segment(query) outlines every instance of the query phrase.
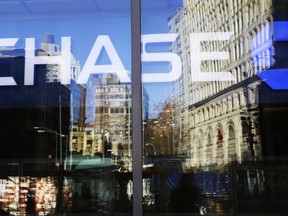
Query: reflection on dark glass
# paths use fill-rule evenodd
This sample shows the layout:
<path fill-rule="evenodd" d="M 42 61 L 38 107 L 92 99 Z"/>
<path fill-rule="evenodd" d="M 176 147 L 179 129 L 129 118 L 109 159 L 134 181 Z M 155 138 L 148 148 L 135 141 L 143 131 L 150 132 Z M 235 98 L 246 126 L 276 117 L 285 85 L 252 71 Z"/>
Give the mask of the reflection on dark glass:
<path fill-rule="evenodd" d="M 154 83 L 144 83 L 143 100 L 144 115 L 143 124 L 143 155 L 144 159 L 143 172 L 143 199 L 145 215 L 156 213 L 184 215 L 195 212 L 202 215 L 227 214 L 266 214 L 270 215 L 286 213 L 285 203 L 287 203 L 287 165 L 287 108 L 287 35 L 285 30 L 288 18 L 287 3 L 280 0 L 272 1 L 268 0 L 262 1 L 202 1 L 186 0 L 178 6 L 167 3 L 171 10 L 164 10 L 157 14 L 153 13 L 159 5 L 147 0 L 142 6 L 142 30 L 144 34 L 177 34 L 177 38 L 164 48 L 161 42 L 150 43 L 146 50 L 148 54 L 154 53 L 177 54 L 181 60 L 181 75 L 176 79 L 165 84 L 161 81 Z M 143 63 L 143 73 L 159 72 L 168 77 L 167 69 L 161 61 Z M 222 72 L 228 72 L 229 77 L 218 77 Z M 173 67 L 173 60 L 167 59 L 166 63 Z M 158 21 L 153 23 L 157 16 Z"/>
<path fill-rule="evenodd" d="M 110 40 L 126 72 L 130 76 L 130 1 L 96 1 L 74 1 L 68 2 L 59 0 L 48 3 L 37 1 L 0 2 L 0 23 L 2 30 L 0 42 L 0 117 L 2 123 L 0 127 L 0 215 L 113 215 L 117 213 L 132 215 L 132 191 L 131 130 L 131 83 L 122 83 L 116 71 L 89 74 L 87 82 L 83 83 L 77 82 L 87 59 L 94 54 L 93 48 L 98 36 L 104 36 Z M 102 49 L 101 53 L 89 67 L 107 64 L 111 49 L 98 44 Z M 65 53 L 70 48 L 71 52 Z M 69 65 L 64 65 L 67 60 Z"/>

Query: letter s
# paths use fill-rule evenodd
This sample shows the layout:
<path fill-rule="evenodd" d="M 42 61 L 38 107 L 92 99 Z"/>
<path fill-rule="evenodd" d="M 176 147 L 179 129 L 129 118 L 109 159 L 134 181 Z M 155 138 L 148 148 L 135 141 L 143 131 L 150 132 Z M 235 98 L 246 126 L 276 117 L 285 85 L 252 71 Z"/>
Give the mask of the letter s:
<path fill-rule="evenodd" d="M 181 73 L 181 60 L 179 56 L 177 54 L 173 53 L 147 53 L 145 47 L 146 43 L 161 42 L 173 42 L 177 39 L 177 34 L 171 34 L 173 33 L 169 34 L 152 34 L 142 35 L 142 61 L 145 62 L 170 62 L 171 64 L 171 68 L 170 72 L 166 73 L 143 73 L 142 76 L 142 82 L 144 83 L 155 82 L 169 82 L 177 80 L 180 77 Z"/>

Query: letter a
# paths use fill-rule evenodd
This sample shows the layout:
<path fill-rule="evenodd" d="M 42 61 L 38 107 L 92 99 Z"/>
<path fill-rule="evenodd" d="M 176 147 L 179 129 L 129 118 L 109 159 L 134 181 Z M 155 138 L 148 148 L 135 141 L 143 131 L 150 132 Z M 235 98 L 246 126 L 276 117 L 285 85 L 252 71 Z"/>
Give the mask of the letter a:
<path fill-rule="evenodd" d="M 116 73 L 121 82 L 128 83 L 132 82 L 131 81 L 130 77 L 128 75 L 128 71 L 126 71 L 113 45 L 108 35 L 100 35 L 102 36 L 98 36 L 90 53 L 81 72 L 77 81 L 77 83 L 82 84 L 86 84 L 89 78 L 90 74 L 112 73 Z M 110 65 L 94 65 L 97 60 L 100 54 L 102 47 L 105 48 L 106 51 L 111 63 Z"/>

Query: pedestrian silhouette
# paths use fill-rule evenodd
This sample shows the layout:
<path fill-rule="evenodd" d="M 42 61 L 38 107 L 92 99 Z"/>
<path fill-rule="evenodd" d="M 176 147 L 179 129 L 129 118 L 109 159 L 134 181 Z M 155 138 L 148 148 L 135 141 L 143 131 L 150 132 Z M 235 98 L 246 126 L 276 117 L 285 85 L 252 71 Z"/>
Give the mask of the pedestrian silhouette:
<path fill-rule="evenodd" d="M 81 194 L 83 199 L 90 199 L 91 198 L 91 194 L 90 190 L 87 186 L 86 183 L 83 183 L 81 187 Z"/>
<path fill-rule="evenodd" d="M 26 214 L 29 215 L 35 215 L 35 210 L 36 206 L 35 202 L 35 198 L 32 192 L 32 191 L 29 190 L 27 195 L 27 199 Z"/>
<path fill-rule="evenodd" d="M 196 188 L 192 185 L 192 180 L 191 175 L 185 174 L 183 174 L 180 181 L 179 185 L 173 190 L 172 191 L 170 195 L 170 200 L 169 205 L 172 211 L 176 213 L 191 213 L 198 212 L 198 210 L 195 204 L 197 197 L 197 192 Z"/>

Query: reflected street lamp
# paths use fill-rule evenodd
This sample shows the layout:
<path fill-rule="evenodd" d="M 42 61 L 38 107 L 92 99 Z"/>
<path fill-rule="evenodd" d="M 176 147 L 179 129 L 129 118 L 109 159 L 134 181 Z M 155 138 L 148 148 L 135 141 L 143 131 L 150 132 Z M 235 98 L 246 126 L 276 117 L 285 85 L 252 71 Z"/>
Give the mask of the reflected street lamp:
<path fill-rule="evenodd" d="M 62 161 L 62 138 L 64 137 L 68 138 L 68 135 L 65 135 L 57 132 L 57 131 L 48 128 L 36 126 L 33 128 L 39 133 L 48 133 L 53 134 L 55 135 L 56 143 L 56 149 L 55 164 L 57 167 L 58 170 L 60 165 L 60 170 L 58 177 L 58 190 L 56 200 L 56 204 L 55 211 L 57 214 L 60 210 L 60 201 L 62 198 L 61 199 L 63 188 L 63 175 L 62 170 L 63 172 Z M 57 136 L 59 136 L 60 142 L 60 161 L 58 164 L 58 141 Z M 67 142 L 66 144 L 66 149 L 67 147 Z M 60 174 L 61 171 L 62 174 Z M 67 148 L 66 151 L 67 153 Z M 66 168 L 65 166 L 64 168 Z M 68 139 L 67 140 L 68 142 Z"/>
<path fill-rule="evenodd" d="M 155 147 L 152 143 L 146 143 L 145 146 L 152 146 L 153 148 L 154 155 L 156 156 L 156 152 Z"/>
<path fill-rule="evenodd" d="M 35 126 L 34 129 L 37 130 L 38 133 L 48 133 L 53 134 L 55 135 L 56 145 L 56 149 L 55 162 L 58 167 L 58 140 L 57 136 L 61 137 L 60 138 L 60 160 L 59 165 L 62 165 L 62 145 L 61 138 L 66 137 L 68 136 L 63 134 L 57 132 L 57 131 L 47 128 L 43 127 Z"/>

